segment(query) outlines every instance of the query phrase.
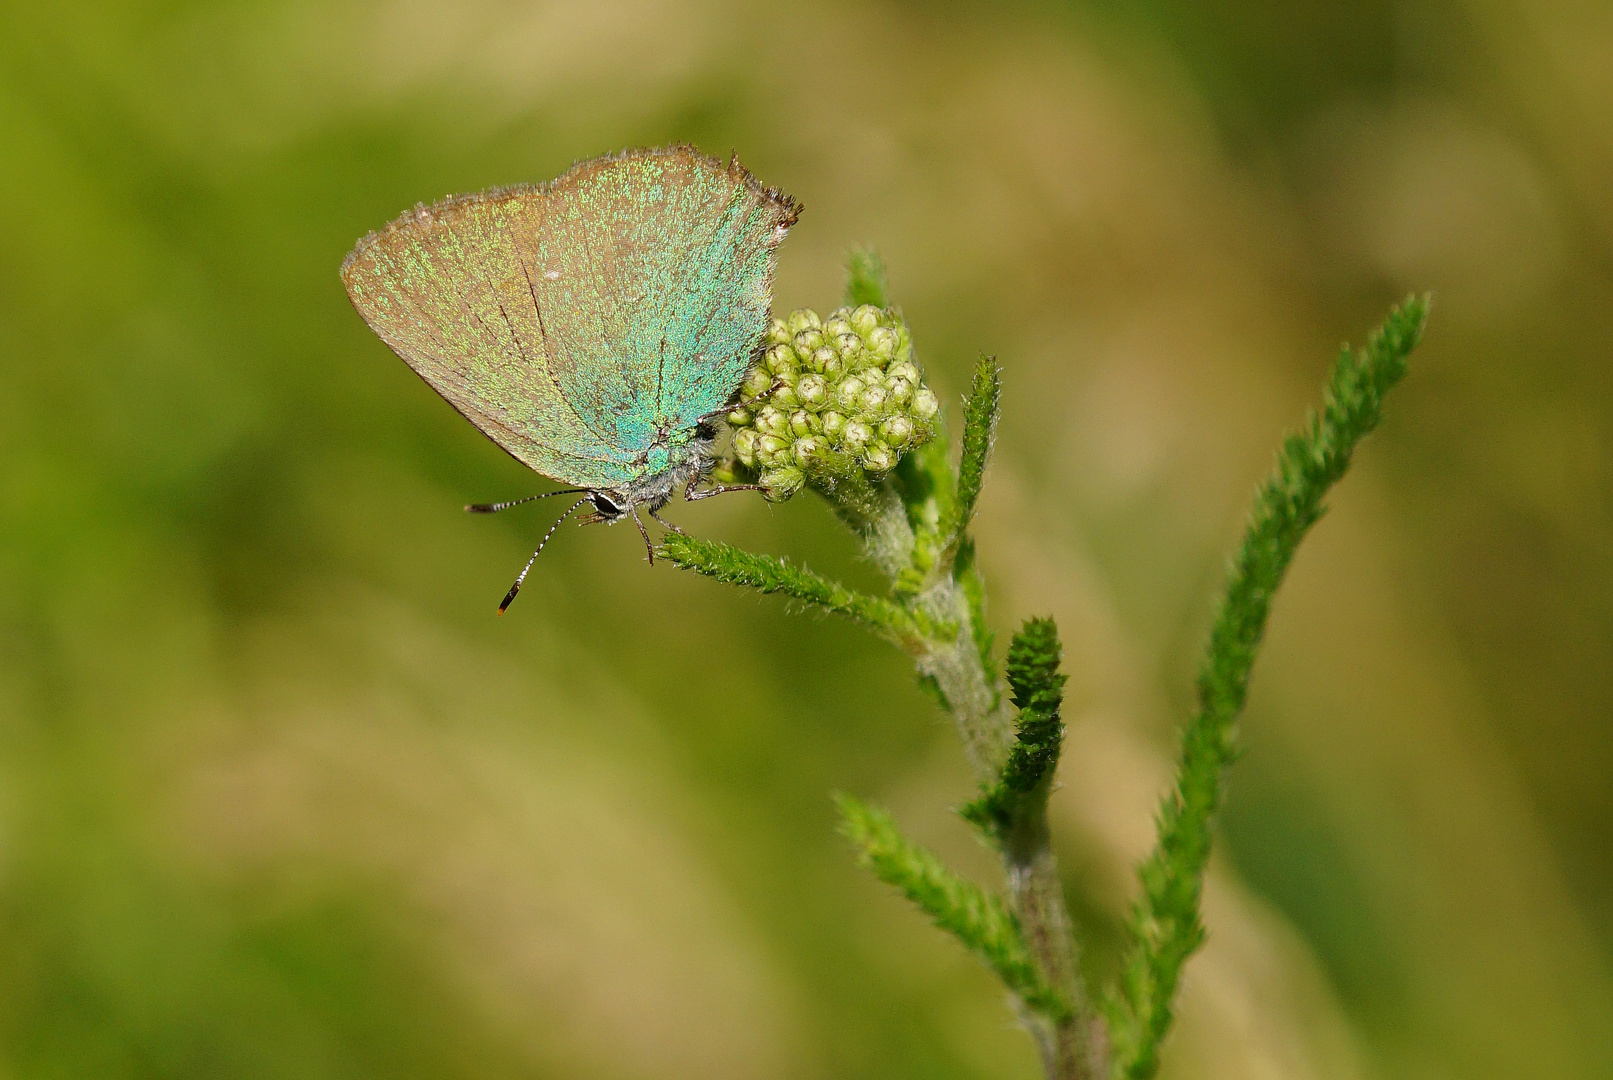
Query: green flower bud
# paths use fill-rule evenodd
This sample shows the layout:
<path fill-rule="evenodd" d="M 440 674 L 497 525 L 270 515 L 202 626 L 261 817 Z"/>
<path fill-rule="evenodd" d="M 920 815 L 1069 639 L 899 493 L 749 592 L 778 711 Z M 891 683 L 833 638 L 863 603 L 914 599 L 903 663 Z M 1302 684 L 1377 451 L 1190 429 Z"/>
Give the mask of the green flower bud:
<path fill-rule="evenodd" d="M 764 393 L 773 385 L 774 377 L 771 372 L 764 367 L 758 367 L 752 369 L 747 375 L 741 389 L 743 398 L 747 400 L 758 397 Z"/>
<path fill-rule="evenodd" d="M 789 435 L 787 414 L 777 407 L 769 403 L 758 411 L 754 423 L 755 429 L 764 434 L 782 437 Z"/>
<path fill-rule="evenodd" d="M 892 449 L 904 449 L 913 439 L 916 430 L 912 419 L 905 415 L 898 414 L 885 421 L 879 428 L 879 439 Z"/>
<path fill-rule="evenodd" d="M 735 468 L 737 463 L 735 459 L 727 459 L 715 463 L 707 474 L 707 478 L 715 484 L 724 485 L 740 484 L 748 482 L 750 475 Z"/>
<path fill-rule="evenodd" d="M 835 395 L 838 403 L 850 412 L 862 411 L 861 397 L 865 389 L 864 381 L 856 377 L 847 377 L 839 383 Z"/>
<path fill-rule="evenodd" d="M 892 379 L 901 378 L 916 386 L 922 382 L 917 366 L 909 360 L 900 360 L 886 368 L 886 374 Z"/>
<path fill-rule="evenodd" d="M 771 500 L 791 497 L 805 482 L 805 476 L 852 459 L 872 473 L 884 473 L 895 467 L 902 453 L 934 437 L 940 401 L 923 383 L 905 327 L 895 312 L 864 305 L 855 309 L 839 308 L 822 317 L 807 308 L 768 322 L 763 362 L 745 377 L 744 398 L 762 397 L 761 405 L 736 407 L 727 414 L 734 429 L 731 466 L 761 469 L 764 492 Z"/>
<path fill-rule="evenodd" d="M 786 321 L 787 328 L 792 336 L 809 329 L 821 329 L 821 321 L 816 312 L 809 309 L 798 309 L 790 314 Z"/>
<path fill-rule="evenodd" d="M 752 428 L 744 428 L 734 433 L 732 445 L 735 456 L 744 464 L 749 467 L 754 467 L 756 463 L 758 432 Z"/>
<path fill-rule="evenodd" d="M 885 326 L 877 326 L 867 334 L 867 349 L 881 362 L 891 359 L 895 355 L 898 343 L 898 337 L 895 331 Z"/>
<path fill-rule="evenodd" d="M 796 396 L 806 408 L 816 411 L 826 406 L 829 401 L 829 393 L 827 381 L 821 375 L 806 375 L 801 378 L 795 389 Z"/>
<path fill-rule="evenodd" d="M 896 465 L 898 458 L 897 453 L 883 443 L 875 442 L 867 447 L 862 456 L 861 461 L 864 468 L 873 472 L 887 472 Z"/>
<path fill-rule="evenodd" d="M 882 414 L 886 409 L 890 401 L 890 392 L 883 383 L 871 382 L 864 390 L 860 398 L 861 411 L 867 415 L 874 416 Z"/>
<path fill-rule="evenodd" d="M 798 362 L 794 351 L 788 344 L 770 346 L 765 354 L 764 361 L 766 368 L 775 375 L 782 375 L 796 370 Z"/>
<path fill-rule="evenodd" d="M 782 466 L 765 470 L 758 479 L 763 489 L 764 497 L 771 501 L 784 501 L 801 490 L 805 483 L 804 472 L 793 466 Z"/>
<path fill-rule="evenodd" d="M 781 410 L 792 410 L 799 407 L 800 402 L 795 390 L 794 379 L 780 378 L 782 385 L 778 386 L 767 398 L 768 403 Z"/>
<path fill-rule="evenodd" d="M 827 443 L 821 436 L 811 435 L 798 439 L 793 445 L 793 453 L 797 462 L 802 469 L 807 469 L 827 457 L 829 449 Z"/>
<path fill-rule="evenodd" d="M 785 439 L 770 435 L 760 435 L 755 442 L 756 460 L 762 467 L 771 468 L 786 464 L 788 459 L 789 442 Z"/>
<path fill-rule="evenodd" d="M 926 387 L 920 386 L 914 393 L 911 408 L 912 413 L 921 420 L 929 420 L 936 416 L 939 410 L 939 403 L 934 393 Z"/>

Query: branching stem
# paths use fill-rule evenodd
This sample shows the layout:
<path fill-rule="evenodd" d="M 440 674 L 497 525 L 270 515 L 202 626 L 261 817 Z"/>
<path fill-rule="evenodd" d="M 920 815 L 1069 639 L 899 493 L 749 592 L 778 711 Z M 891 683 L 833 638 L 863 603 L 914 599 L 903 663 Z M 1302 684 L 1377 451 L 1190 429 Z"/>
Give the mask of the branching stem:
<path fill-rule="evenodd" d="M 1322 413 L 1283 444 L 1274 474 L 1261 486 L 1212 631 L 1198 682 L 1199 709 L 1184 731 L 1176 782 L 1160 810 L 1158 847 L 1138 871 L 1143 890 L 1130 919 L 1132 941 L 1119 984 L 1106 996 L 1101 1017 L 1086 991 L 1048 827 L 1047 804 L 1063 739 L 1061 647 L 1052 619 L 1032 619 L 1013 637 L 1005 666 L 1015 712 L 1010 712 L 993 658 L 984 587 L 968 530 L 985 475 L 998 413 L 1001 375 L 993 357 L 980 358 L 964 408 L 959 463 L 951 466 L 942 437 L 912 449 L 898 461 L 883 453 L 877 467 L 823 454 L 813 432 L 832 430 L 803 409 L 787 418 L 801 470 L 775 490 L 790 492 L 808 482 L 861 539 L 869 556 L 890 579 L 890 598 L 870 596 L 775 558 L 675 533 L 664 537 L 659 553 L 680 567 L 851 618 L 912 657 L 922 682 L 951 714 L 981 786 L 980 796 L 960 810 L 1001 853 L 1007 882 L 1006 899 L 957 877 L 932 853 L 902 838 L 888 813 L 840 795 L 844 831 L 858 845 L 863 862 L 984 960 L 1016 996 L 1026 1025 L 1037 1040 L 1047 1075 L 1056 1080 L 1149 1080 L 1155 1074 L 1183 964 L 1205 937 L 1198 906 L 1225 769 L 1236 754 L 1234 727 L 1275 591 L 1302 536 L 1323 512 L 1322 498 L 1348 467 L 1353 448 L 1379 421 L 1383 394 L 1403 375 L 1426 318 L 1427 301 L 1414 298 L 1397 308 L 1360 353 L 1344 352 L 1333 374 Z M 820 344 L 830 329 L 854 347 L 850 319 L 861 320 L 866 345 L 901 360 L 888 366 L 906 401 L 928 393 L 921 421 L 940 427 L 934 394 L 912 389 L 911 338 L 898 313 L 886 307 L 886 273 L 876 254 L 861 250 L 852 258 L 846 308 L 825 325 L 810 311 L 776 324 L 770 362 L 809 358 L 816 372 L 830 372 L 831 362 L 864 363 L 856 349 L 839 353 Z M 783 420 L 757 418 L 746 453 L 779 455 Z M 863 434 L 875 423 L 900 446 L 914 437 L 867 397 L 850 397 L 871 410 Z M 823 405 L 824 380 L 801 375 L 794 386 Z M 776 457 L 761 460 L 778 476 L 791 477 Z"/>

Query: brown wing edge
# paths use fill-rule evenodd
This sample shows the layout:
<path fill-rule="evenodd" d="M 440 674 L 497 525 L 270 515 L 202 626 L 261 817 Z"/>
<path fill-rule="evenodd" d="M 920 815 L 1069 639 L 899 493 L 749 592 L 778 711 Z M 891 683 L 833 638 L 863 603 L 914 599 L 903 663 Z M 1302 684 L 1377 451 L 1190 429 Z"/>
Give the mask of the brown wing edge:
<path fill-rule="evenodd" d="M 533 194 L 547 194 L 589 172 L 620 161 L 659 157 L 682 158 L 728 175 L 763 201 L 770 203 L 782 213 L 778 225 L 788 228 L 795 224 L 804 208 L 798 201 L 776 188 L 764 185 L 738 161 L 737 152 L 732 153 L 727 163 L 705 154 L 691 144 L 677 143 L 665 147 L 633 148 L 576 162 L 558 177 L 540 184 L 518 184 L 494 187 L 481 192 L 453 195 L 430 204 L 420 203 L 378 230 L 372 230 L 360 239 L 341 264 L 340 275 L 351 296 L 348 272 L 354 261 L 384 236 L 406 227 L 430 222 L 467 204 L 509 200 Z"/>

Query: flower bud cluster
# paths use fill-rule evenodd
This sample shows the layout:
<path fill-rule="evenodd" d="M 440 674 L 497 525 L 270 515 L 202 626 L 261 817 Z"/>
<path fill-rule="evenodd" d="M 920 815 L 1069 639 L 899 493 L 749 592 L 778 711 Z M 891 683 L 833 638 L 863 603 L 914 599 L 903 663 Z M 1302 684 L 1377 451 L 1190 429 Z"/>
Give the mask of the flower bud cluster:
<path fill-rule="evenodd" d="M 733 454 L 741 464 L 757 472 L 769 499 L 788 499 L 809 480 L 830 482 L 857 469 L 880 476 L 894 467 L 902 454 L 929 441 L 935 435 L 939 401 L 923 383 L 906 326 L 893 312 L 866 305 L 835 310 L 825 320 L 809 309 L 798 310 L 769 324 L 762 361 L 747 375 L 740 398 L 754 403 L 731 411 L 726 418 L 734 430 Z"/>

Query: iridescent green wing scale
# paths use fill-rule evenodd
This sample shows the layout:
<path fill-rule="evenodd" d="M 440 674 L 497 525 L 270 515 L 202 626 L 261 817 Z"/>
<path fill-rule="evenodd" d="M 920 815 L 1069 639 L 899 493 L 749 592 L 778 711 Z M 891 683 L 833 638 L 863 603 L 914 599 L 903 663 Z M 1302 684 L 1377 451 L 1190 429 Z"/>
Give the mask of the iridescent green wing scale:
<path fill-rule="evenodd" d="M 593 425 L 622 447 L 642 452 L 660 432 L 688 430 L 698 418 L 721 408 L 739 385 L 761 339 L 769 313 L 776 248 L 799 212 L 790 199 L 765 189 L 736 164 L 725 166 L 688 148 L 676 147 L 583 163 L 555 185 L 546 228 L 537 234 L 536 300 L 545 311 L 567 312 L 566 331 L 550 335 L 555 345 L 553 369 L 564 394 Z"/>

